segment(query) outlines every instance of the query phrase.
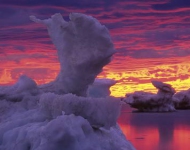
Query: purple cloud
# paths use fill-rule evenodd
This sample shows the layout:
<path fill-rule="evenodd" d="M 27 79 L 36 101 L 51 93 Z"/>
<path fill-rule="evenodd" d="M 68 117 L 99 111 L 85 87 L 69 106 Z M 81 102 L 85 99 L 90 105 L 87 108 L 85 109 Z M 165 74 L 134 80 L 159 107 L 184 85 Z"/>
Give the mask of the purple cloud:
<path fill-rule="evenodd" d="M 160 11 L 171 10 L 183 8 L 189 8 L 190 6 L 190 1 L 188 0 L 170 0 L 169 2 L 162 4 L 156 4 L 152 5 L 152 8 L 156 10 L 162 10 Z"/>

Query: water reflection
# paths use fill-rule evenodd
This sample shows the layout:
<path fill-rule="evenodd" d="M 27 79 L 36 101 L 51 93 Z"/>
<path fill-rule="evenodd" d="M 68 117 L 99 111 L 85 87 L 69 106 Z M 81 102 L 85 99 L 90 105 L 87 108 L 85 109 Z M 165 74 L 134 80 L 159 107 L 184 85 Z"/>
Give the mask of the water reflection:
<path fill-rule="evenodd" d="M 131 109 L 127 105 L 123 106 L 122 111 L 120 117 L 118 121 L 121 128 L 126 136 L 128 140 L 130 140 L 137 150 L 189 150 L 190 148 L 190 120 L 189 118 L 190 110 L 178 111 L 179 112 L 169 113 L 132 113 L 132 109 Z"/>

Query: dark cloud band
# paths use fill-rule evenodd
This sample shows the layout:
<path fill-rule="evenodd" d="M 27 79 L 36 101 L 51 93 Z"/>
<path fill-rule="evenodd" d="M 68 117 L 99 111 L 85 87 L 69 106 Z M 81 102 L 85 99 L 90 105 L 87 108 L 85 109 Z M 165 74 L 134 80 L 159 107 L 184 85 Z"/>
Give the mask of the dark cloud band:
<path fill-rule="evenodd" d="M 168 10 L 172 10 L 182 8 L 189 8 L 190 6 L 190 1 L 188 0 L 171 0 L 170 2 L 163 4 L 156 4 L 152 5 L 152 8 L 156 10 L 162 10 L 160 11 Z"/>

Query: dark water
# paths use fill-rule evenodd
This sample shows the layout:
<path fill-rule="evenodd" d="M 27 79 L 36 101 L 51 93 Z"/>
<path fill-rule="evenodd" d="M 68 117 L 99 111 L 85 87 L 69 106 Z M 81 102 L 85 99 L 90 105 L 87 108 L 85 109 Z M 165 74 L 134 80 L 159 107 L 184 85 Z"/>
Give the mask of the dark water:
<path fill-rule="evenodd" d="M 118 121 L 120 126 L 127 138 L 134 146 L 137 150 L 190 150 L 190 110 L 180 110 L 176 112 L 170 113 L 133 113 L 131 108 L 129 106 L 125 105 L 124 105 L 119 119 Z"/>

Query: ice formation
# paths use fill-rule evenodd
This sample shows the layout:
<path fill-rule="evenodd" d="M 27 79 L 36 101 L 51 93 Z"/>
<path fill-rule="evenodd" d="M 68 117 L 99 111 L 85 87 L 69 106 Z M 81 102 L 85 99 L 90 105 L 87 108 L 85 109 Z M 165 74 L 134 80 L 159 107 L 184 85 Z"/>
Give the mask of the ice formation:
<path fill-rule="evenodd" d="M 116 82 L 115 80 L 109 79 L 95 79 L 94 83 L 91 85 L 89 85 L 87 92 L 87 96 L 89 97 L 93 97 L 98 98 L 110 96 L 111 92 L 110 91 L 110 87 L 114 85 Z"/>
<path fill-rule="evenodd" d="M 157 112 L 166 112 L 175 111 L 174 104 L 173 106 L 172 96 L 174 95 L 175 91 L 171 86 L 171 85 L 158 81 L 152 81 L 152 83 L 158 90 L 157 94 L 155 94 L 139 91 L 140 92 L 135 92 L 132 94 L 126 94 L 126 97 L 122 100 L 125 102 L 131 106 L 131 107 L 136 108 L 140 111 Z"/>
<path fill-rule="evenodd" d="M 59 59 L 61 64 L 61 70 L 55 81 L 49 84 L 38 87 L 33 80 L 26 76 L 21 76 L 17 83 L 12 86 L 6 87 L 0 87 L 0 150 L 134 150 L 134 147 L 126 139 L 116 122 L 120 111 L 120 101 L 111 97 L 101 98 L 81 97 L 76 95 L 85 95 L 88 85 L 92 83 L 95 77 L 101 70 L 103 66 L 109 62 L 114 51 L 107 29 L 98 22 L 93 17 L 75 13 L 70 15 L 71 21 L 67 23 L 59 14 L 54 15 L 51 19 L 41 20 L 31 17 L 34 21 L 46 24 L 51 37 L 58 50 Z M 105 87 L 111 86 L 110 82 Z"/>
<path fill-rule="evenodd" d="M 35 81 L 28 77 L 24 75 L 22 75 L 22 77 L 21 75 L 19 79 L 13 86 L 1 87 L 0 88 L 0 100 L 7 99 L 5 100 L 16 102 L 22 100 L 24 96 L 31 95 L 37 95 L 39 94 L 39 90 L 36 83 L 35 82 Z"/>
<path fill-rule="evenodd" d="M 120 109 L 120 102 L 114 98 L 91 98 L 79 97 L 72 94 L 67 94 L 63 96 L 59 95 L 56 95 L 52 93 L 47 93 L 42 95 L 39 103 L 40 107 L 41 108 L 46 111 L 47 111 L 48 116 L 51 116 L 51 118 L 55 118 L 60 115 L 61 115 L 63 111 L 65 115 L 73 114 L 77 116 L 81 116 L 86 119 L 88 120 L 92 127 L 100 128 L 101 127 L 108 129 L 111 127 L 116 125 L 116 122 L 119 115 Z"/>
<path fill-rule="evenodd" d="M 5 150 L 12 150 L 16 149 L 23 150 L 71 150 L 90 150 L 88 149 L 97 150 L 134 150 L 133 146 L 127 141 L 116 123 L 117 118 L 119 114 L 120 105 L 119 101 L 113 98 L 111 99 L 78 97 L 78 96 L 71 94 L 62 95 L 58 95 L 51 93 L 45 93 L 38 97 L 39 98 L 34 98 L 30 95 L 28 95 L 27 101 L 38 101 L 35 107 L 23 107 L 25 102 L 22 100 L 18 102 L 0 101 L 2 107 L 3 103 L 4 109 L 4 114 L 10 114 L 3 118 L 1 116 L 0 135 L 0 149 Z"/>
<path fill-rule="evenodd" d="M 61 67 L 60 72 L 54 82 L 44 85 L 40 87 L 43 91 L 48 92 L 53 92 L 59 94 L 68 93 L 72 93 L 81 96 L 85 96 L 87 91 L 88 85 L 93 83 L 95 78 L 102 70 L 103 66 L 107 64 L 111 61 L 111 57 L 115 52 L 109 33 L 106 27 L 102 25 L 93 17 L 78 13 L 71 13 L 69 17 L 71 21 L 67 22 L 62 18 L 61 14 L 56 14 L 52 16 L 49 19 L 41 20 L 33 16 L 30 17 L 34 22 L 41 23 L 47 26 L 48 32 L 52 41 L 56 48 Z"/>
<path fill-rule="evenodd" d="M 174 105 L 176 109 L 190 109 L 190 89 L 187 89 L 189 90 L 177 92 L 173 97 L 173 99 Z"/>

